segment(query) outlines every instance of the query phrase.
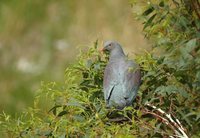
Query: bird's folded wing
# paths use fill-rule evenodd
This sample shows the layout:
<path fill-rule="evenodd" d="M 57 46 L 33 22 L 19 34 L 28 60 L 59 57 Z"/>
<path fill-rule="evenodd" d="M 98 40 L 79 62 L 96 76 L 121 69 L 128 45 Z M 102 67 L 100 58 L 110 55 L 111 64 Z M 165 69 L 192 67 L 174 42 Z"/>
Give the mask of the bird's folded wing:
<path fill-rule="evenodd" d="M 140 84 L 141 78 L 140 70 L 138 65 L 131 61 L 130 61 L 127 63 L 127 67 L 124 73 L 124 77 L 122 85 L 124 92 L 124 97 L 127 98 L 132 94 L 135 94 L 136 96 L 137 88 L 138 90 Z"/>
<path fill-rule="evenodd" d="M 112 90 L 113 91 L 115 86 L 116 86 L 118 82 L 116 81 L 118 80 L 116 75 L 114 71 L 113 70 L 112 66 L 111 65 L 107 65 L 107 66 L 104 72 L 104 78 L 103 85 L 104 97 L 106 101 L 110 101 L 109 100 L 112 94 Z"/>

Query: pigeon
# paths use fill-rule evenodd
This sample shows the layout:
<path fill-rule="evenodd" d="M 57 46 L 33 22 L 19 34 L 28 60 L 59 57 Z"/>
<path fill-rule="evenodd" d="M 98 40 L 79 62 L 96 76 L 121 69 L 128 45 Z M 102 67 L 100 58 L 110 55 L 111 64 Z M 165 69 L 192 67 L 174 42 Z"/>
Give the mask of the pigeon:
<path fill-rule="evenodd" d="M 102 50 L 104 52 L 110 53 L 109 54 L 109 59 L 108 63 L 105 68 L 103 82 L 103 87 L 104 97 L 106 105 L 106 107 L 110 108 L 113 107 L 119 109 L 123 109 L 124 107 L 132 105 L 133 101 L 136 97 L 141 81 L 141 75 L 139 67 L 139 65 L 135 63 L 136 62 L 132 60 L 128 60 L 127 56 L 125 55 L 121 46 L 118 42 L 114 41 L 106 41 Z"/>

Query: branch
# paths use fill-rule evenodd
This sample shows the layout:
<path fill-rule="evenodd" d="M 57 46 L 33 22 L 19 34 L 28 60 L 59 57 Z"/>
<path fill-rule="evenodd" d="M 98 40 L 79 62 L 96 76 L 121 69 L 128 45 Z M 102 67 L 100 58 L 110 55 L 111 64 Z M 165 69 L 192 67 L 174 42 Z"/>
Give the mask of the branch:
<path fill-rule="evenodd" d="M 171 114 L 167 114 L 166 112 L 161 109 L 149 104 L 150 103 L 145 104 L 149 107 L 153 108 L 155 110 L 159 113 L 165 117 L 163 117 L 153 112 L 146 112 L 148 113 L 152 115 L 153 115 L 159 119 L 172 129 L 174 130 L 175 134 L 178 134 L 178 137 L 184 138 L 188 138 L 187 134 L 184 132 L 186 131 L 183 127 L 178 119 L 174 117 L 175 119 L 172 118 Z"/>

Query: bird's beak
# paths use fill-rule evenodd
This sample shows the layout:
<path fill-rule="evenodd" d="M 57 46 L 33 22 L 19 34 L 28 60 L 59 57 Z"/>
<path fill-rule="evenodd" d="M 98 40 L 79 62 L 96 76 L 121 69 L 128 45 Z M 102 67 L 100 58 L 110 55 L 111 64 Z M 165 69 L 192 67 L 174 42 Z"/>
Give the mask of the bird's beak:
<path fill-rule="evenodd" d="M 98 51 L 101 53 L 103 53 L 105 50 L 106 49 L 102 48 Z"/>

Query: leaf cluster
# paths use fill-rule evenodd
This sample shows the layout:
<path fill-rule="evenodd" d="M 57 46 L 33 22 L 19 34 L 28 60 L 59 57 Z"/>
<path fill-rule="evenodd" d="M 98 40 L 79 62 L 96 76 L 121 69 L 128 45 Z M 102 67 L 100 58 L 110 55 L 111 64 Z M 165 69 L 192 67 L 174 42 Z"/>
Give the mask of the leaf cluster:
<path fill-rule="evenodd" d="M 159 50 L 159 53 L 147 55 L 153 59 L 155 59 L 149 63 L 151 68 L 147 68 L 146 66 L 142 65 L 145 72 L 143 78 L 144 82 L 143 87 L 144 85 L 143 93 L 147 94 L 148 101 L 175 116 L 182 121 L 184 125 L 187 129 L 190 136 L 199 137 L 200 120 L 199 115 L 200 106 L 199 102 L 200 94 L 200 75 L 199 77 L 200 69 L 200 37 L 199 32 L 200 26 L 200 18 L 199 14 L 200 2 L 197 0 L 168 0 L 154 1 L 154 0 L 146 2 L 145 1 L 134 1 L 132 6 L 139 6 L 143 9 L 142 12 L 136 12 L 139 20 L 143 21 L 144 26 L 143 28 L 145 35 L 153 44 L 153 48 Z M 145 102 L 147 101 L 143 99 Z"/>

